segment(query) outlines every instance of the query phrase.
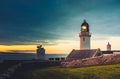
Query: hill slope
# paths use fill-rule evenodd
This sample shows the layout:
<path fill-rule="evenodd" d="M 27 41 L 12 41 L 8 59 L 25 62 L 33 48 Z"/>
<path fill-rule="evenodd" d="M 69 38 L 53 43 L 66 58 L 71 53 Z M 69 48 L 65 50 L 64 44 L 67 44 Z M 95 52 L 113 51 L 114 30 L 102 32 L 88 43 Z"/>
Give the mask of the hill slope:
<path fill-rule="evenodd" d="M 12 79 L 17 79 L 15 78 L 20 79 L 120 79 L 120 64 L 112 64 L 114 65 L 110 65 L 94 66 L 89 67 L 77 68 L 68 68 L 52 67 L 42 68 L 38 67 L 29 69 L 27 68 L 21 69 L 23 70 L 18 73 L 18 71 L 13 78 L 12 76 Z"/>

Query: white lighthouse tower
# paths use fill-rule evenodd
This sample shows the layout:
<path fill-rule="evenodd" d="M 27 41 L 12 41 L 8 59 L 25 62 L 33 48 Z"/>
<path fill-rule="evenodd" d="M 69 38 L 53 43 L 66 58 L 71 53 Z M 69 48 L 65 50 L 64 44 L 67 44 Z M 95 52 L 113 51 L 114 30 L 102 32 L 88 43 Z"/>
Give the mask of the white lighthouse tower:
<path fill-rule="evenodd" d="M 85 19 L 84 21 L 81 25 L 81 31 L 79 35 L 80 39 L 80 50 L 84 50 L 88 49 L 89 51 L 90 47 L 90 39 L 91 35 L 89 31 L 89 25 L 86 21 Z"/>

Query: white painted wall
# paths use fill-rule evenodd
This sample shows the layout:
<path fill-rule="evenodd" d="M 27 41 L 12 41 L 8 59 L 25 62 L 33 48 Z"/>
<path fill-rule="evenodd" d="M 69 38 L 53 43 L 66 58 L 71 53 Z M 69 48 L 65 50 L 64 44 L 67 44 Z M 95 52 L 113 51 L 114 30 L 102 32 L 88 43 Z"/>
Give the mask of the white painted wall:
<path fill-rule="evenodd" d="M 80 37 L 80 49 L 82 50 L 86 49 L 90 49 L 90 37 L 88 36 L 84 36 Z"/>

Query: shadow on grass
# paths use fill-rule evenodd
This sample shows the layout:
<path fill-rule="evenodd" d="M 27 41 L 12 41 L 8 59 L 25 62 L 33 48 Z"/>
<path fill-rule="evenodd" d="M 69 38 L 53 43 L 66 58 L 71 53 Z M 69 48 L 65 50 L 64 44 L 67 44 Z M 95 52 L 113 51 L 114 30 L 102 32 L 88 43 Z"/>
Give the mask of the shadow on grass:
<path fill-rule="evenodd" d="M 21 68 L 17 70 L 13 77 L 10 78 L 13 79 L 119 79 L 120 77 L 120 64 L 114 65 L 106 65 L 89 67 L 77 68 L 60 68 L 58 64 L 58 63 L 53 65 L 50 63 L 45 64 L 45 65 L 42 63 L 43 64 L 39 63 L 33 63 L 31 64 L 27 64 L 25 65 Z"/>

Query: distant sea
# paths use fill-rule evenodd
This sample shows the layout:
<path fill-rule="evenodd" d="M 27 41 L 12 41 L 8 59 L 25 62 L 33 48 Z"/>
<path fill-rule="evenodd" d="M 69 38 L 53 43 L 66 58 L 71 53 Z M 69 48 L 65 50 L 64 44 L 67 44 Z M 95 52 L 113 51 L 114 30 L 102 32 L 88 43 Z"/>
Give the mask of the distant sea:
<path fill-rule="evenodd" d="M 0 53 L 0 61 L 1 59 L 4 60 L 30 60 L 35 59 L 36 55 L 37 54 L 10 54 L 6 53 L 8 54 L 2 53 Z M 67 57 L 68 54 L 46 54 L 45 57 L 48 58 L 56 58 L 63 57 Z"/>

